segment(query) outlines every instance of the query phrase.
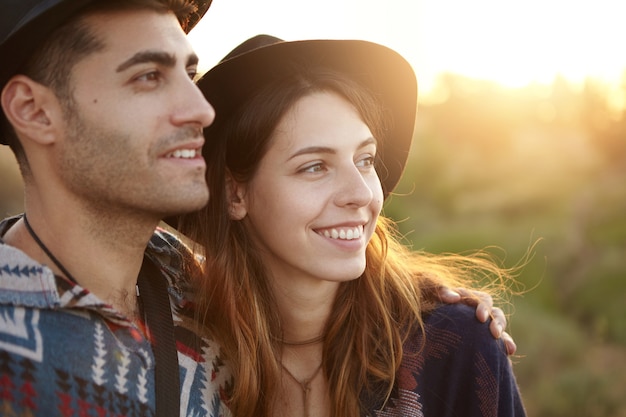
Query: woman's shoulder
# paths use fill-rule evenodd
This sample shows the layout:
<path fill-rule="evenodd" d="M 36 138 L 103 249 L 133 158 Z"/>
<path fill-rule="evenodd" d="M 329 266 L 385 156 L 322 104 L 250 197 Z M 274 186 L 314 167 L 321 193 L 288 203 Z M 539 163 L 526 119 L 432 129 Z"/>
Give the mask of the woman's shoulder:
<path fill-rule="evenodd" d="M 429 327 L 461 331 L 468 328 L 476 329 L 481 327 L 488 328 L 488 323 L 483 323 L 479 322 L 475 315 L 476 308 L 459 302 L 454 304 L 441 304 L 423 316 L 425 326 Z"/>
<path fill-rule="evenodd" d="M 474 416 L 491 415 L 521 416 L 525 414 L 504 344 L 501 340 L 493 338 L 489 330 L 489 322 L 481 323 L 475 316 L 475 308 L 466 304 L 440 305 L 429 313 L 424 315 L 424 329 L 416 329 L 406 342 L 398 382 L 400 401 L 408 404 L 413 397 L 419 398 L 418 405 L 425 415 L 451 415 L 455 413 Z"/>
<path fill-rule="evenodd" d="M 419 343 L 414 347 L 419 349 L 420 344 L 428 351 L 435 349 L 440 354 L 459 356 L 474 356 L 479 353 L 486 358 L 493 358 L 497 360 L 507 357 L 505 346 L 501 339 L 494 339 L 489 329 L 490 320 L 482 324 L 475 316 L 475 308 L 461 303 L 456 304 L 442 304 L 424 316 L 424 325 L 423 334 L 416 334 L 411 339 Z"/>

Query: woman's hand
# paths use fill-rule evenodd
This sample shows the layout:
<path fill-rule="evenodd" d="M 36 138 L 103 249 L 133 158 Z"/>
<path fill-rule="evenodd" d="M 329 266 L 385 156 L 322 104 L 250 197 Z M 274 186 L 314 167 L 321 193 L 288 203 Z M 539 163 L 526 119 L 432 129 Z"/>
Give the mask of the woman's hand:
<path fill-rule="evenodd" d="M 493 299 L 489 294 L 479 291 L 458 288 L 454 290 L 442 286 L 439 290 L 439 296 L 443 302 L 450 304 L 461 302 L 467 305 L 476 307 L 476 316 L 479 321 L 485 323 L 491 316 L 490 330 L 494 338 L 501 338 L 505 344 L 508 355 L 513 355 L 516 351 L 517 347 L 512 337 L 504 330 L 507 325 L 507 319 L 502 309 L 493 306 Z"/>

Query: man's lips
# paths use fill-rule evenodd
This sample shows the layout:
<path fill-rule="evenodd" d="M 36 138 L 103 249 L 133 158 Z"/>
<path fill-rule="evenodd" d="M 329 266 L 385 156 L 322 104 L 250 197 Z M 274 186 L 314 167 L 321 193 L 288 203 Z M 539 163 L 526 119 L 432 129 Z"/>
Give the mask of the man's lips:
<path fill-rule="evenodd" d="M 172 158 L 189 159 L 193 159 L 201 156 L 201 148 L 196 148 L 194 149 L 177 149 L 164 155 L 165 158 Z"/>

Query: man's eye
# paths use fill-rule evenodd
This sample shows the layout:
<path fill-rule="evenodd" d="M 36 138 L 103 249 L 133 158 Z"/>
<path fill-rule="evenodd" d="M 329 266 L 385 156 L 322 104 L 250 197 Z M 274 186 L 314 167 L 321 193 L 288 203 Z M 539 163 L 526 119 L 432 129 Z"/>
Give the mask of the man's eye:
<path fill-rule="evenodd" d="M 160 78 L 160 73 L 157 71 L 153 71 L 146 73 L 138 77 L 137 78 L 138 81 L 145 81 L 149 82 L 154 81 L 158 81 Z"/>

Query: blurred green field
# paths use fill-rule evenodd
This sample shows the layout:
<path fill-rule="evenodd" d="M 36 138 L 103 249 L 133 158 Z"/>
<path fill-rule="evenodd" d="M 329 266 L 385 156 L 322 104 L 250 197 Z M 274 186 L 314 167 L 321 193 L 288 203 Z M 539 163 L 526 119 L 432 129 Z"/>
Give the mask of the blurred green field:
<path fill-rule="evenodd" d="M 522 271 L 515 289 L 524 291 L 503 308 L 511 313 L 509 330 L 518 345 L 515 369 L 529 415 L 535 417 L 626 417 L 626 208 L 626 113 L 610 100 L 614 95 L 600 84 L 589 81 L 583 88 L 575 88 L 560 80 L 549 86 L 530 86 L 517 90 L 503 89 L 493 84 L 450 75 L 442 78 L 440 87 L 447 98 L 440 103 L 420 106 L 414 147 L 402 182 L 385 207 L 385 213 L 399 222 L 401 231 L 413 247 L 433 252 L 458 252 L 488 248 L 509 267 L 521 261 L 531 246 L 534 254 Z M 0 147 L 0 216 L 21 212 L 21 184 L 12 156 L 6 147 Z"/>
<path fill-rule="evenodd" d="M 590 82 L 580 91 L 558 80 L 548 89 L 531 86 L 520 90 L 504 90 L 492 84 L 450 76 L 442 82 L 450 95 L 444 103 L 420 107 L 415 143 L 407 170 L 398 191 L 385 208 L 387 214 L 399 221 L 401 231 L 414 248 L 435 252 L 461 252 L 489 247 L 510 268 L 522 259 L 531 246 L 534 255 L 521 272 L 516 290 L 524 290 L 504 309 L 512 313 L 509 330 L 518 345 L 518 357 L 514 358 L 515 369 L 529 415 L 539 417 L 626 417 L 626 225 L 626 113 L 612 107 L 602 86 Z"/>

